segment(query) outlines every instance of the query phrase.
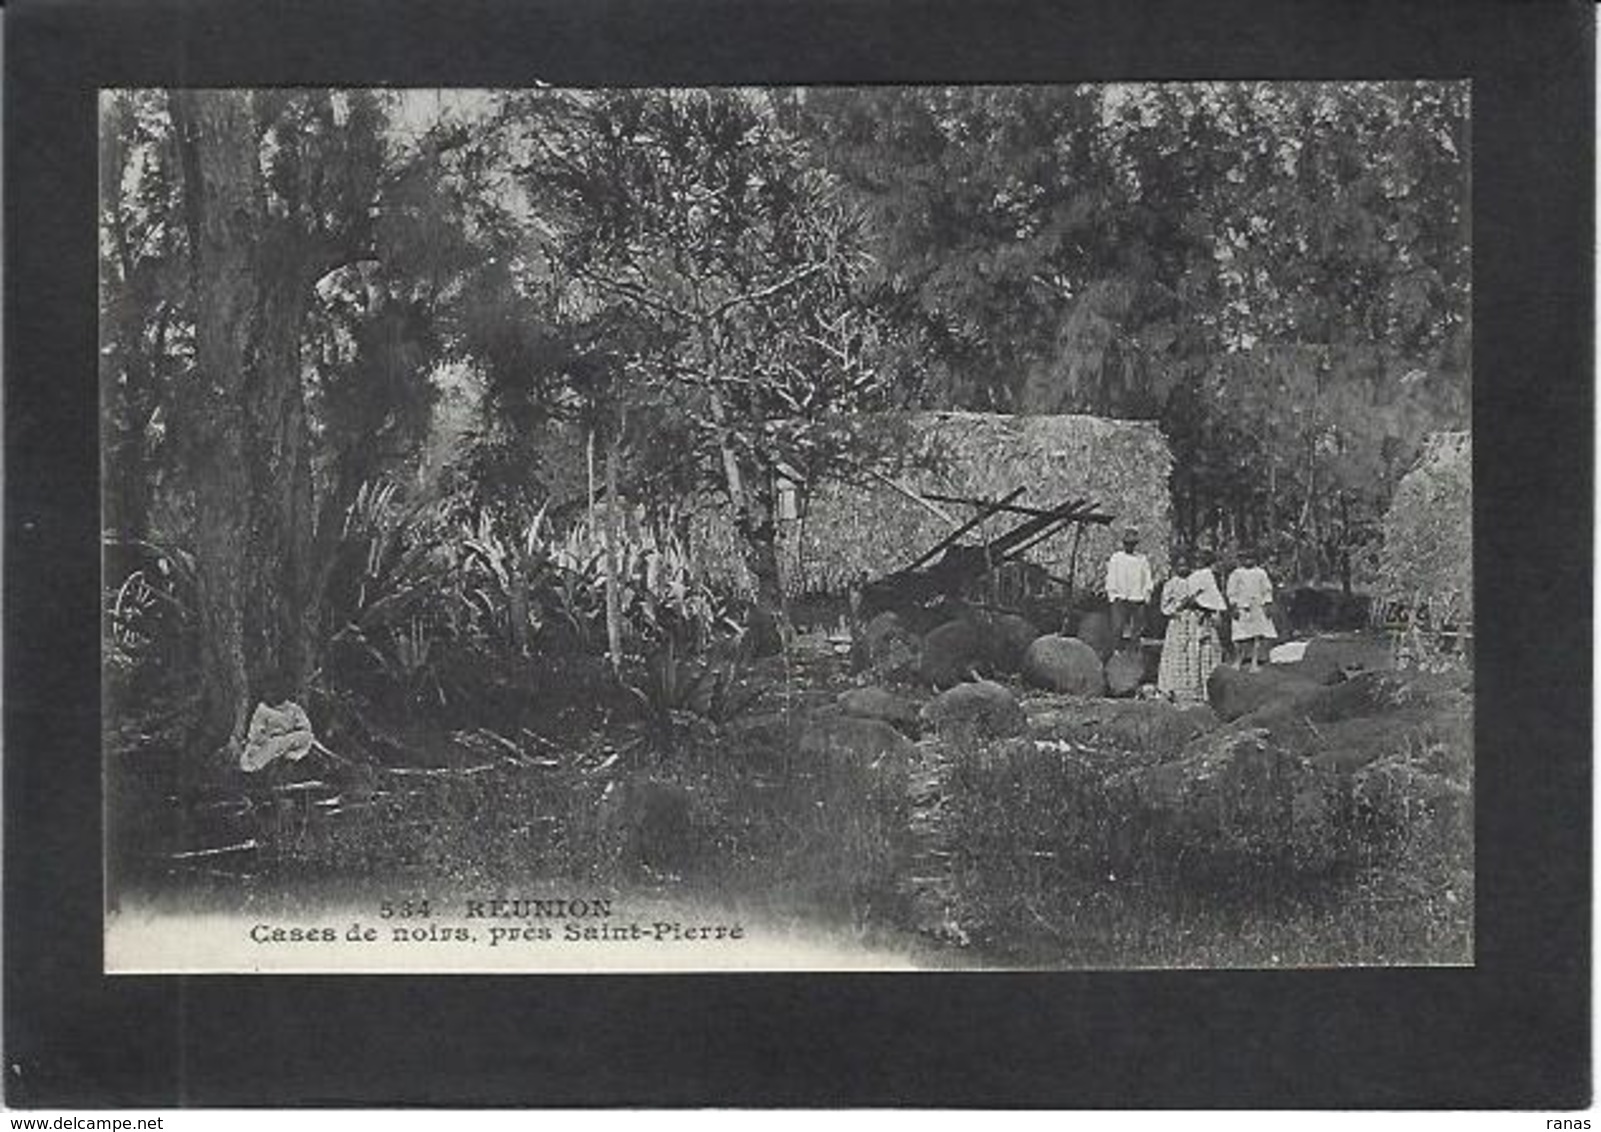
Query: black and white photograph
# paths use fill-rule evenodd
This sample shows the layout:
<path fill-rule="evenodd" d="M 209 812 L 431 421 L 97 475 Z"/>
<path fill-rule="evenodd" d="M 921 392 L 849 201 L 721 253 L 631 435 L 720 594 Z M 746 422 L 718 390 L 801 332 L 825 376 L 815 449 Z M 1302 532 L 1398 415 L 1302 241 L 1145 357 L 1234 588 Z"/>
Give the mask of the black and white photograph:
<path fill-rule="evenodd" d="M 851 86 L 101 89 L 97 103 L 105 970 L 112 973 L 934 971 L 1459 967 L 1475 964 L 1472 83 L 1432 79 Z"/>

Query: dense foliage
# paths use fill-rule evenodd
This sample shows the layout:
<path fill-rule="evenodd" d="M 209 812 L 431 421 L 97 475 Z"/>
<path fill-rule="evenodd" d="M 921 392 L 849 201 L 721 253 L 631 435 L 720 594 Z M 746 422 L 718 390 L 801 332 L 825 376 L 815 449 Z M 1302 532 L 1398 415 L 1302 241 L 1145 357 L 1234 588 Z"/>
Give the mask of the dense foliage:
<path fill-rule="evenodd" d="M 1283 576 L 1351 582 L 1370 578 L 1379 515 L 1428 430 L 1467 424 L 1470 360 L 1466 86 L 1433 83 L 1211 83 L 1125 86 L 816 92 L 804 99 L 804 114 L 831 164 L 871 206 L 879 262 L 920 333 L 916 342 L 938 379 L 928 393 L 946 406 L 1160 418 L 1173 446 L 1175 522 L 1184 542 L 1262 542 Z"/>
<path fill-rule="evenodd" d="M 305 91 L 108 93 L 102 106 L 102 368 L 107 534 L 116 545 L 108 604 L 128 649 L 155 648 L 127 611 L 162 606 L 177 626 L 159 646 L 180 684 L 204 691 L 203 737 L 237 741 L 247 708 L 268 688 L 324 685 L 358 638 L 405 684 L 440 682 L 429 661 L 463 644 L 514 667 L 562 631 L 620 671 L 651 640 L 707 648 L 742 612 L 676 577 L 696 508 L 725 510 L 759 607 L 779 606 L 778 483 L 851 482 L 895 457 L 848 425 L 852 414 L 894 408 L 1075 412 L 1159 421 L 1172 450 L 1171 501 L 1177 543 L 1259 543 L 1278 579 L 1372 584 L 1384 509 L 1428 432 L 1467 425 L 1470 362 L 1466 86 L 1440 83 L 1211 83 L 1018 88 L 611 91 L 528 90 L 504 95 Z M 564 457 L 540 441 L 554 424 L 585 438 Z M 556 483 L 583 484 L 584 507 L 562 508 Z M 413 596 L 375 605 L 379 583 Z"/>

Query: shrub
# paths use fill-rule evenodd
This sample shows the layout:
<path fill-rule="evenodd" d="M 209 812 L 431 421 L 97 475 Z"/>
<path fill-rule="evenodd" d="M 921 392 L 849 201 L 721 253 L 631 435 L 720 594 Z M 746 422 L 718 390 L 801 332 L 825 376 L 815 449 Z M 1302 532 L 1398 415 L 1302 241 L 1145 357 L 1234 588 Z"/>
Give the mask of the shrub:
<path fill-rule="evenodd" d="M 1173 922 L 1183 908 L 1243 909 L 1260 919 L 1320 905 L 1339 907 L 1357 891 L 1415 889 L 1428 906 L 1434 951 L 1391 939 L 1384 954 L 1458 956 L 1469 942 L 1473 847 L 1471 697 L 1454 691 L 1413 695 L 1402 704 L 1349 720 L 1283 720 L 1264 726 L 1237 725 L 1196 737 L 1177 756 L 1142 743 L 1102 744 L 1089 731 L 1057 726 L 1049 736 L 987 743 L 944 737 L 936 750 L 938 803 L 922 819 L 948 885 L 949 914 L 971 940 L 1005 949 L 1032 932 L 1122 930 L 1095 919 L 1094 901 L 1111 902 L 1133 923 Z M 1336 961 L 1390 912 L 1361 909 L 1370 922 L 1318 927 L 1325 952 L 1306 961 Z"/>
<path fill-rule="evenodd" d="M 329 564 L 319 612 L 323 629 L 323 684 L 370 686 L 375 682 L 399 688 L 409 697 L 444 697 L 437 666 L 443 644 L 460 636 L 463 620 L 451 586 L 454 562 L 442 506 L 408 501 L 394 482 L 363 483 L 348 511 Z"/>

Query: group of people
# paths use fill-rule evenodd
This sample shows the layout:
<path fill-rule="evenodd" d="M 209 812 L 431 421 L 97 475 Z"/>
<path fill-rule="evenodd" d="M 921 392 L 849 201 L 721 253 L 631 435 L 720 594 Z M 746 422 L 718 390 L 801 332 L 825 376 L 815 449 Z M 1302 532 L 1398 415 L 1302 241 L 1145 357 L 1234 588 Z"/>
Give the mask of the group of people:
<path fill-rule="evenodd" d="M 1225 620 L 1237 667 L 1259 669 L 1266 645 L 1278 636 L 1270 611 L 1273 600 L 1272 580 L 1249 548 L 1240 551 L 1238 565 L 1228 573 L 1225 586 L 1219 587 L 1215 554 L 1205 549 L 1188 558 L 1175 555 L 1172 574 L 1160 592 L 1160 610 L 1167 619 L 1156 688 L 1161 695 L 1177 702 L 1205 702 L 1207 682 L 1213 670 L 1224 662 Z M 1131 527 L 1123 532 L 1123 548 L 1112 555 L 1106 569 L 1106 588 L 1116 649 L 1137 648 L 1143 634 L 1145 611 L 1155 585 L 1148 557 L 1138 552 L 1139 532 Z"/>

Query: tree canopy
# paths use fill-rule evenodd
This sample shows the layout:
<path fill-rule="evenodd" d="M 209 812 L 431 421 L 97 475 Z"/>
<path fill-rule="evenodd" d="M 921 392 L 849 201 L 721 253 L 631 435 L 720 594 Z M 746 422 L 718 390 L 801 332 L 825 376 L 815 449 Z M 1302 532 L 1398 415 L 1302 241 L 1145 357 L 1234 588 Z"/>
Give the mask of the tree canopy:
<path fill-rule="evenodd" d="M 1420 83 L 1218 83 L 816 92 L 803 101 L 810 135 L 877 217 L 877 249 L 891 288 L 910 296 L 908 315 L 922 330 L 917 346 L 944 378 L 935 396 L 959 406 L 1027 412 L 1076 411 L 1162 419 L 1176 450 L 1175 503 L 1185 539 L 1265 541 L 1304 577 L 1349 575 L 1351 552 L 1372 550 L 1373 522 L 1428 431 L 1466 424 L 1469 396 L 1470 334 L 1466 86 Z"/>
<path fill-rule="evenodd" d="M 183 546 L 196 558 L 206 679 L 217 725 L 237 733 L 244 704 L 277 678 L 302 684 L 316 667 L 324 585 L 362 483 L 418 469 L 440 427 L 436 405 L 446 374 L 483 386 L 463 475 L 524 516 L 541 501 L 540 428 L 555 420 L 583 429 L 601 455 L 608 491 L 666 513 L 688 497 L 719 497 L 732 513 L 763 603 L 776 603 L 775 484 L 856 477 L 889 458 L 850 426 L 853 415 L 894 407 L 1085 413 L 1159 421 L 1174 452 L 1174 526 L 1184 543 L 1255 543 L 1284 580 L 1369 579 L 1385 507 L 1428 433 L 1468 425 L 1471 368 L 1468 99 L 1465 83 L 1221 83 L 1025 87 L 522 91 L 441 96 L 375 91 L 119 91 L 103 97 L 101 143 L 102 372 L 108 531 Z"/>

